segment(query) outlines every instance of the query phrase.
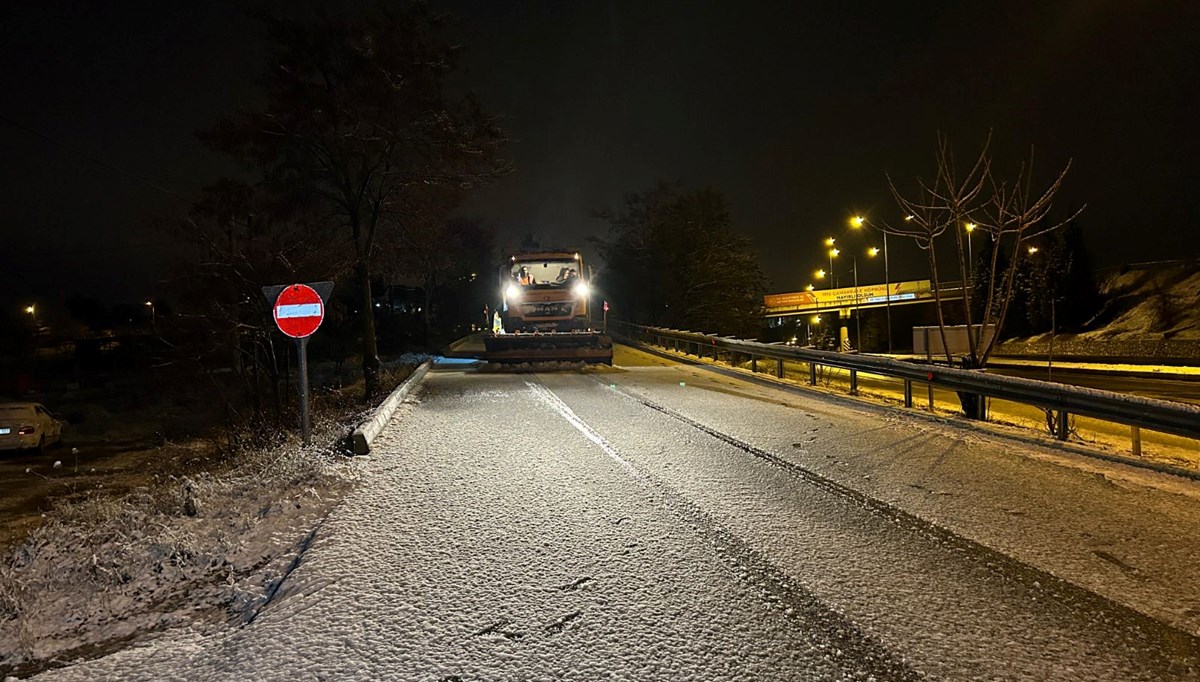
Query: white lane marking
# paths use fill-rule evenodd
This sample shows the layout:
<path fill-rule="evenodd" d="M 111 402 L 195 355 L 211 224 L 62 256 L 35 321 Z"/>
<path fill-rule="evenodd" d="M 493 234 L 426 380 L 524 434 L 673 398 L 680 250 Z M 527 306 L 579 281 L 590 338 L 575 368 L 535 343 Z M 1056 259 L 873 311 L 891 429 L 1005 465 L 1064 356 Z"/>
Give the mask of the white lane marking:
<path fill-rule="evenodd" d="M 310 303 L 308 304 L 289 304 L 281 305 L 276 308 L 276 319 L 304 317 L 316 317 L 321 316 L 322 312 L 320 303 Z"/>
<path fill-rule="evenodd" d="M 631 463 L 624 459 L 603 437 L 584 422 L 555 394 L 542 384 L 527 380 L 526 383 L 536 396 L 567 421 L 589 440 L 595 444 L 611 458 L 622 466 L 634 477 L 640 479 L 645 478 Z"/>

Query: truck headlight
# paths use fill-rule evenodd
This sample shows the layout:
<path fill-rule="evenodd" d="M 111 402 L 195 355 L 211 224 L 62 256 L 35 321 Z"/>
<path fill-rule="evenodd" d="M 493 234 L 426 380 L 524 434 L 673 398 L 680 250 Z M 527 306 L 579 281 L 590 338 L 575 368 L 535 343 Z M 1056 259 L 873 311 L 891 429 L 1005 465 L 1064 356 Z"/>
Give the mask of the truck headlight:
<path fill-rule="evenodd" d="M 572 290 L 575 296 L 581 298 L 585 298 L 589 295 L 590 291 L 588 284 L 584 282 L 580 282 L 575 284 Z"/>
<path fill-rule="evenodd" d="M 505 290 L 505 295 L 508 300 L 517 300 L 520 298 L 521 290 L 516 284 L 509 284 Z"/>

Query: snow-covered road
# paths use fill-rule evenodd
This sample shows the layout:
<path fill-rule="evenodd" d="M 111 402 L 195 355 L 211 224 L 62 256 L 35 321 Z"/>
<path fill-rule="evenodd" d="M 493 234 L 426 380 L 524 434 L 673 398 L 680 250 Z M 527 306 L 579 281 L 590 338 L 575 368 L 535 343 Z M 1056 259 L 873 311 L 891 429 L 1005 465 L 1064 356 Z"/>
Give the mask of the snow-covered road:
<path fill-rule="evenodd" d="M 250 625 L 218 634 L 169 633 L 150 644 L 44 675 L 45 679 L 514 680 L 536 679 L 713 680 L 742 679 L 1195 679 L 1200 665 L 1200 584 L 1195 537 L 1200 529 L 1200 485 L 945 424 L 885 408 L 757 385 L 623 350 L 613 371 L 529 375 L 434 371 L 377 442 L 361 485 L 331 514 L 276 598 Z"/>

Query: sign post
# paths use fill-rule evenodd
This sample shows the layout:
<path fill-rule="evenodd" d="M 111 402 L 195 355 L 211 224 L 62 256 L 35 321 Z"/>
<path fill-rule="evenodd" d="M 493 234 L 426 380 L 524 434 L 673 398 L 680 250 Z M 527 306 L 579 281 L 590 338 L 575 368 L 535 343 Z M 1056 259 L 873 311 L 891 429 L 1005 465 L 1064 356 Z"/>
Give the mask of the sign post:
<path fill-rule="evenodd" d="M 310 445 L 310 414 L 307 348 L 308 339 L 319 327 L 323 321 L 325 313 L 325 302 L 333 288 L 333 282 L 318 282 L 310 284 L 298 284 L 262 287 L 264 295 L 272 307 L 273 318 L 281 332 L 296 340 L 298 355 L 298 387 L 300 396 L 302 441 L 304 446 Z"/>

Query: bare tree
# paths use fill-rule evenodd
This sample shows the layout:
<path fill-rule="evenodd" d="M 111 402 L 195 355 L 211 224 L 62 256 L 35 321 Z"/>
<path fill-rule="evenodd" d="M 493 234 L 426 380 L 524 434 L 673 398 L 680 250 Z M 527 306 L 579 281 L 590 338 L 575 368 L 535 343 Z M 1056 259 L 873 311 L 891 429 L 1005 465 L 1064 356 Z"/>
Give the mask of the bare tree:
<path fill-rule="evenodd" d="M 938 135 L 934 180 L 929 182 L 917 177 L 917 190 L 911 194 L 902 193 L 889 174 L 888 186 L 904 217 L 902 222 L 874 224 L 886 233 L 910 239 L 927 254 L 940 335 L 947 362 L 955 361 L 947 337 L 946 300 L 943 296 L 939 253 L 950 249 L 958 271 L 969 352 L 962 362 L 969 368 L 984 368 L 1002 331 L 1016 288 L 1016 275 L 1028 250 L 1029 242 L 1062 227 L 1079 215 L 1083 207 L 1059 221 L 1049 220 L 1054 200 L 1070 168 L 1070 161 L 1043 189 L 1034 189 L 1033 148 L 1011 181 L 996 178 L 990 153 L 990 134 L 966 172 L 960 172 L 947 137 Z M 982 273 L 972 273 L 969 230 L 979 231 L 987 238 L 991 251 Z M 965 415 L 975 418 L 985 418 L 984 401 L 974 394 L 959 394 Z M 985 298 L 983 306 L 972 306 L 973 295 Z M 1002 257 L 1006 250 L 1012 258 Z"/>
<path fill-rule="evenodd" d="M 368 397 L 377 390 L 379 366 L 371 288 L 377 245 L 386 230 L 404 230 L 402 206 L 411 205 L 422 187 L 441 183 L 462 189 L 481 184 L 507 171 L 509 165 L 495 156 L 505 141 L 501 131 L 473 97 L 454 97 L 445 84 L 455 64 L 458 48 L 440 36 L 445 19 L 420 3 L 400 9 L 385 8 L 362 16 L 323 16 L 307 21 L 266 17 L 265 22 L 276 51 L 264 81 L 267 98 L 263 109 L 223 122 L 204 136 L 212 146 L 240 158 L 262 174 L 264 184 L 278 195 L 322 204 L 329 224 L 353 247 L 357 306 L 361 324 L 363 373 Z"/>
<path fill-rule="evenodd" d="M 967 365 L 973 368 L 985 367 L 1005 322 L 1015 290 L 1015 277 L 1030 242 L 1064 226 L 1082 212 L 1082 207 L 1060 220 L 1048 221 L 1054 200 L 1071 166 L 1070 160 L 1043 189 L 1034 190 L 1033 149 L 1011 181 L 996 178 L 989 150 L 991 139 L 990 134 L 966 173 L 960 173 L 947 137 L 939 135 L 936 156 L 936 168 L 933 183 L 917 178 L 917 192 L 905 195 L 888 175 L 889 190 L 905 216 L 902 222 L 873 225 L 889 234 L 911 239 L 927 254 L 939 326 L 947 361 L 954 361 L 946 336 L 946 300 L 942 295 L 939 247 L 949 241 L 961 286 L 965 322 L 969 331 Z M 966 236 L 968 227 L 985 235 L 992 245 L 985 273 L 974 273 L 981 278 L 977 287 L 972 287 L 970 242 Z M 983 296 L 986 300 L 982 307 L 972 306 L 972 296 Z M 985 334 L 988 329 L 995 329 L 997 334 Z M 977 311 L 983 317 L 979 320 L 973 319 Z M 1011 253 L 1011 258 L 1001 257 L 1003 252 Z"/>
<path fill-rule="evenodd" d="M 286 382 L 288 345 L 281 345 L 260 288 L 264 285 L 336 276 L 348 270 L 352 260 L 347 250 L 330 249 L 324 243 L 324 224 L 316 207 L 281 201 L 264 191 L 226 178 L 205 189 L 181 229 L 181 238 L 197 246 L 198 256 L 174 285 L 190 312 L 179 317 L 178 325 L 185 331 L 172 340 L 174 361 L 208 379 L 224 407 L 230 450 L 237 450 L 237 439 L 247 419 L 242 411 L 248 407 L 250 424 L 280 426 L 287 401 L 281 382 Z M 213 365 L 232 367 L 233 372 L 219 378 L 210 371 Z"/>

